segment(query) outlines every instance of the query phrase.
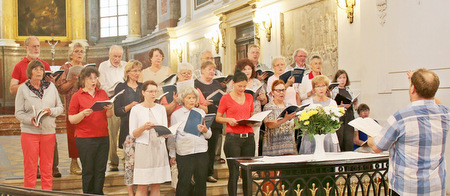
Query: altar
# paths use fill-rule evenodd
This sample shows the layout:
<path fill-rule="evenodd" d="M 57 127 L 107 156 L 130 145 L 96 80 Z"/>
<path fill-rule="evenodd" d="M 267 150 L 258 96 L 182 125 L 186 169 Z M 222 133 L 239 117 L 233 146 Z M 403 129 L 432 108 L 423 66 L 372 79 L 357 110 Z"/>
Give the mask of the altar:
<path fill-rule="evenodd" d="M 357 195 L 388 195 L 389 189 L 388 173 L 389 159 L 388 153 L 375 154 L 371 153 L 347 152 L 338 152 L 334 153 L 326 153 L 326 156 L 318 158 L 313 155 L 265 156 L 267 157 L 239 158 L 229 158 L 230 163 L 239 165 L 241 169 L 241 176 L 244 180 L 243 185 L 246 192 L 245 195 L 272 196 L 278 195 L 281 196 L 289 195 L 296 196 L 324 196 L 335 195 L 339 196 L 346 195 L 352 196 Z"/>

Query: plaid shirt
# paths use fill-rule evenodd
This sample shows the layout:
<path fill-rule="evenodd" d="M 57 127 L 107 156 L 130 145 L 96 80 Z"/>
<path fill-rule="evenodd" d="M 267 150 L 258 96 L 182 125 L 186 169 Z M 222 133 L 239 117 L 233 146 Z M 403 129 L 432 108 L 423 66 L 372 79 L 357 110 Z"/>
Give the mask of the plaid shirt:
<path fill-rule="evenodd" d="M 446 137 L 449 127 L 450 114 L 448 108 L 442 105 L 437 105 L 434 100 L 421 100 L 413 102 L 405 109 L 400 110 L 388 118 L 387 123 L 383 128 L 380 135 L 374 138 L 374 142 L 378 149 L 385 151 L 389 150 L 390 157 L 389 162 L 389 171 L 388 175 L 390 180 L 389 186 L 400 195 L 431 195 L 436 196 L 440 195 L 445 196 L 445 178 L 446 174 L 444 157 Z"/>

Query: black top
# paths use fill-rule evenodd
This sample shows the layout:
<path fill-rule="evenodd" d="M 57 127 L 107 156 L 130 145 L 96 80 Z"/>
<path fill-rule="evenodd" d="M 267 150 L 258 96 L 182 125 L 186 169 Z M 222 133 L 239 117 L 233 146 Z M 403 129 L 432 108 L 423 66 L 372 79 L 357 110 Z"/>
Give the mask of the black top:
<path fill-rule="evenodd" d="M 123 144 L 126 138 L 126 137 L 129 133 L 129 119 L 130 111 L 126 112 L 125 111 L 125 106 L 133 102 L 133 101 L 140 102 L 140 101 L 142 94 L 142 83 L 138 82 L 138 86 L 135 91 L 130 87 L 128 86 L 126 82 L 125 83 L 121 83 L 117 85 L 114 92 L 115 94 L 119 92 L 124 89 L 126 90 L 122 93 L 124 94 L 119 95 L 114 102 L 114 114 L 119 117 L 121 118 L 120 130 L 119 139 L 119 148 L 123 148 Z"/>
<path fill-rule="evenodd" d="M 203 94 L 205 98 L 217 90 L 222 88 L 221 84 L 217 81 L 213 80 L 211 84 L 206 84 L 197 79 L 194 81 L 194 85 L 196 89 L 197 87 Z M 215 113 L 217 113 L 218 106 L 212 104 L 208 106 L 208 114 Z M 213 125 L 212 123 L 211 128 L 216 129 L 222 129 L 222 124 L 217 123 L 214 119 Z"/>

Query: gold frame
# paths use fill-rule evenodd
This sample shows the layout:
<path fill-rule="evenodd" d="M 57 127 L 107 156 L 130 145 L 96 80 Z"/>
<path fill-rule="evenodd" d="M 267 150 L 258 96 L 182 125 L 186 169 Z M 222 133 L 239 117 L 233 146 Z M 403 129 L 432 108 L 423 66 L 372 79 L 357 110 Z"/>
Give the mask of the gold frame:
<path fill-rule="evenodd" d="M 194 5 L 195 3 L 194 8 L 194 10 L 196 10 L 209 4 L 213 2 L 213 0 L 206 0 L 205 2 L 198 4 L 198 0 L 194 0 Z"/>
<path fill-rule="evenodd" d="M 64 41 L 62 42 L 72 41 L 72 35 L 71 14 L 71 0 L 65 0 L 66 14 L 66 36 L 54 36 L 54 39 L 57 40 Z M 18 6 L 18 0 L 14 0 L 13 2 L 14 6 L 14 20 L 13 18 L 14 24 L 14 30 L 15 40 L 19 41 L 23 41 L 29 36 L 19 36 L 18 33 Z M 52 36 L 50 35 L 48 36 L 36 36 L 41 40 L 39 41 L 51 40 Z"/>

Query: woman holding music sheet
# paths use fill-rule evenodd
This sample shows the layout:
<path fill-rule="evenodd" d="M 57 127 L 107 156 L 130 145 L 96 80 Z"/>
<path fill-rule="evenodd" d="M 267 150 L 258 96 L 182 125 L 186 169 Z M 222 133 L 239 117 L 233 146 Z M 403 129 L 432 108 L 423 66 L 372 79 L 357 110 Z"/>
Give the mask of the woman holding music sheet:
<path fill-rule="evenodd" d="M 272 68 L 274 71 L 274 75 L 269 78 L 267 84 L 267 92 L 269 95 L 269 101 L 273 101 L 273 96 L 270 95 L 272 84 L 275 80 L 278 80 L 280 75 L 283 74 L 286 68 L 286 65 L 284 57 L 275 57 L 272 61 Z M 286 91 L 285 102 L 294 105 L 301 105 L 300 97 L 296 91 L 292 86 L 293 83 L 294 85 L 295 79 L 294 77 L 290 77 L 285 85 L 286 89 Z"/>
<path fill-rule="evenodd" d="M 290 114 L 285 114 L 284 118 L 278 120 L 278 117 L 284 109 L 288 104 L 283 101 L 286 95 L 286 90 L 284 81 L 280 80 L 275 80 L 272 85 L 272 89 L 271 93 L 274 98 L 272 101 L 265 105 L 264 111 L 271 110 L 273 111 L 266 117 L 264 121 L 266 125 L 267 129 L 266 133 L 263 140 L 263 156 L 290 155 L 297 154 L 294 126 L 294 121 L 291 120 L 296 117 L 296 113 L 294 112 Z"/>
<path fill-rule="evenodd" d="M 76 146 L 75 139 L 75 125 L 71 124 L 68 119 L 68 115 L 69 105 L 72 97 L 78 90 L 78 75 L 68 76 L 70 68 L 76 66 L 81 66 L 84 64 L 83 61 L 85 54 L 85 48 L 82 44 L 77 42 L 72 45 L 69 49 L 68 54 L 70 62 L 62 65 L 60 69 L 64 71 L 59 80 L 56 81 L 56 85 L 58 89 L 59 93 L 64 95 L 65 108 L 66 116 L 66 126 L 68 149 L 68 154 L 71 159 L 70 170 L 70 174 L 81 175 L 81 169 L 78 164 L 77 160 L 79 156 L 78 150 Z"/>
<path fill-rule="evenodd" d="M 191 64 L 187 63 L 179 63 L 178 66 L 177 78 L 177 82 L 182 82 L 187 81 L 192 79 L 193 67 Z M 179 104 L 178 99 L 176 99 L 177 94 L 174 94 L 174 98 L 175 97 L 171 103 L 168 103 L 165 95 L 161 100 L 161 104 L 165 106 L 167 113 L 170 116 L 175 111 L 181 108 L 183 106 Z M 199 100 L 197 105 L 196 106 L 201 109 L 205 111 L 207 114 L 208 110 L 208 106 L 209 102 L 208 103 L 199 88 L 196 89 L 199 94 Z"/>
<path fill-rule="evenodd" d="M 337 103 L 339 107 L 342 107 L 346 109 L 345 113 L 341 118 L 340 116 L 340 121 L 343 122 L 339 130 L 336 131 L 339 141 L 341 151 L 353 151 L 354 132 L 354 128 L 347 123 L 354 119 L 353 103 L 345 104 L 342 101 L 341 103 Z M 353 93 L 349 87 L 350 81 L 347 72 L 344 70 L 338 70 L 334 77 L 333 82 L 339 82 L 338 86 L 331 90 L 331 94 L 333 99 L 339 94 L 345 97 L 347 97 L 351 100 L 354 98 Z"/>
<path fill-rule="evenodd" d="M 201 89 L 200 90 L 206 98 L 207 97 L 212 94 L 216 91 L 222 89 L 221 84 L 217 81 L 212 79 L 215 77 L 216 65 L 211 61 L 206 61 L 201 64 L 201 77 L 195 80 L 194 83 L 195 88 Z M 212 135 L 208 142 L 208 154 L 209 158 L 208 163 L 208 173 L 207 182 L 218 182 L 213 176 L 214 172 L 214 164 L 216 153 L 216 148 L 218 141 L 219 137 L 222 133 L 223 125 L 214 121 L 211 126 Z M 208 114 L 217 113 L 218 105 L 212 103 L 211 101 L 207 100 L 208 110 Z"/>
<path fill-rule="evenodd" d="M 92 111 L 91 106 L 97 101 L 101 101 L 110 100 L 106 92 L 98 87 L 98 79 L 99 73 L 97 69 L 93 67 L 86 67 L 81 71 L 78 85 L 81 87 L 72 97 L 68 111 L 70 124 L 71 123 L 75 125 L 75 141 L 78 149 L 82 167 L 82 177 L 83 193 L 96 194 L 103 194 L 103 189 L 106 167 L 108 159 L 109 145 L 109 138 L 107 124 L 107 118 L 113 116 L 112 104 L 104 106 L 104 110 L 98 111 Z"/>
<path fill-rule="evenodd" d="M 27 66 L 26 75 L 30 79 L 18 88 L 15 101 L 15 116 L 20 121 L 21 135 L 21 142 L 23 154 L 24 174 L 24 187 L 31 188 L 35 188 L 37 176 L 38 164 L 39 159 L 41 177 L 41 188 L 45 190 L 52 190 L 52 172 L 53 158 L 56 138 L 55 133 L 55 120 L 63 111 L 63 106 L 59 97 L 58 92 L 54 84 L 43 79 L 45 75 L 44 64 L 37 60 L 33 60 Z M 42 110 L 47 112 L 41 119 L 36 122 L 36 113 Z"/>
<path fill-rule="evenodd" d="M 127 185 L 127 189 L 129 194 L 133 195 L 133 179 L 134 159 L 135 143 L 135 139 L 129 135 L 129 121 L 130 111 L 134 106 L 138 104 L 142 95 L 142 83 L 137 82 L 142 68 L 142 62 L 135 60 L 130 60 L 126 65 L 124 69 L 125 82 L 117 85 L 114 91 L 114 95 L 121 91 L 125 90 L 122 94 L 117 97 L 114 103 L 114 111 L 116 116 L 120 117 L 120 125 L 119 144 L 119 148 L 123 148 L 125 155 L 125 171 L 124 175 L 125 181 L 125 185 Z"/>
<path fill-rule="evenodd" d="M 198 103 L 198 99 L 199 95 L 197 90 L 193 88 L 182 89 L 179 94 L 179 98 L 184 106 L 174 112 L 171 117 L 171 125 L 184 121 L 178 128 L 176 134 L 168 137 L 168 146 L 170 157 L 171 157 L 170 162 L 173 166 L 177 162 L 178 172 L 178 183 L 176 187 L 176 195 L 185 195 L 206 196 L 206 186 L 208 159 L 207 149 L 208 149 L 207 139 L 211 137 L 212 133 L 210 129 L 208 129 L 204 123 L 200 122 L 196 125 L 195 129 L 198 129 L 199 135 L 195 135 L 185 131 L 187 122 L 195 119 L 188 119 L 191 112 L 197 112 L 204 118 L 206 114 L 204 111 L 195 107 Z M 195 182 L 194 186 L 192 187 L 191 182 L 192 176 Z"/>
<path fill-rule="evenodd" d="M 265 89 L 263 85 L 256 77 L 256 73 L 254 65 L 250 60 L 245 58 L 246 59 L 241 59 L 237 61 L 235 71 L 240 71 L 244 73 L 247 77 L 248 81 L 246 89 L 249 89 L 255 93 L 259 93 L 252 96 L 254 96 L 254 113 L 259 113 L 262 109 L 262 105 L 266 105 L 268 99 L 265 93 Z M 261 124 L 258 123 L 256 126 L 253 126 L 255 142 L 255 156 L 258 156 L 259 139 Z M 234 88 L 232 82 L 230 82 L 227 86 L 227 93 L 231 92 Z"/>
<path fill-rule="evenodd" d="M 234 89 L 229 93 L 224 95 L 220 101 L 218 111 L 217 109 L 216 121 L 219 123 L 226 123 L 226 132 L 227 132 L 224 145 L 224 150 L 226 157 L 253 157 L 255 152 L 255 143 L 253 130 L 251 126 L 247 125 L 238 125 L 236 121 L 243 119 L 249 119 L 254 111 L 253 102 L 253 96 L 244 92 L 248 82 L 247 76 L 238 70 L 234 75 L 233 80 L 233 85 Z M 239 175 L 239 167 L 232 164 L 228 163 L 229 172 L 228 189 L 228 194 L 232 196 L 237 195 L 237 183 Z M 246 191 L 247 185 L 244 182 L 243 186 L 244 194 Z"/>
<path fill-rule="evenodd" d="M 160 191 L 160 184 L 171 180 L 171 176 L 168 156 L 164 137 L 159 137 L 155 130 L 151 127 L 154 125 L 159 125 L 168 126 L 165 107 L 155 102 L 158 90 L 157 84 L 154 81 L 150 80 L 143 83 L 142 90 L 143 101 L 139 104 L 135 105 L 131 110 L 129 120 L 129 134 L 136 139 L 134 172 L 133 179 L 133 183 L 138 185 L 136 192 L 136 195 L 147 195 L 148 187 L 149 183 L 151 186 L 151 195 L 159 195 Z"/>
<path fill-rule="evenodd" d="M 331 105 L 337 106 L 336 102 L 332 99 L 327 96 L 327 91 L 329 84 L 329 80 L 325 75 L 315 76 L 312 80 L 312 86 L 314 94 L 308 99 L 304 101 L 304 105 L 309 103 L 314 104 L 319 104 L 323 106 L 323 107 Z M 324 144 L 324 148 L 326 152 L 340 152 L 339 142 L 336 133 L 327 133 L 325 137 Z M 310 139 L 310 136 L 303 136 L 301 144 L 299 154 L 313 154 L 315 147 L 315 143 L 314 139 Z"/>

